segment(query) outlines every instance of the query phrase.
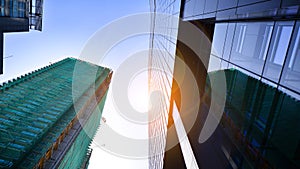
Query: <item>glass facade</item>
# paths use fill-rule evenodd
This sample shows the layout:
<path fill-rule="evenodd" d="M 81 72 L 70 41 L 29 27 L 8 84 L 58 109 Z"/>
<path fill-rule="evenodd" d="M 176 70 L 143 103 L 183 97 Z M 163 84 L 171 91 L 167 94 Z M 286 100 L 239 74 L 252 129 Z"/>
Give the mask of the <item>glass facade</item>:
<path fill-rule="evenodd" d="M 29 31 L 29 29 L 35 30 L 42 31 L 42 27 L 43 7 L 43 0 L 0 0 L 0 35 L 1 33 L 0 40 L 0 74 L 3 74 L 3 33 L 14 32 L 20 32 Z"/>
<path fill-rule="evenodd" d="M 23 18 L 28 17 L 28 11 L 26 10 L 28 7 L 28 2 L 25 0 L 1 0 L 0 3 L 0 16 L 14 17 L 19 18 Z"/>
<path fill-rule="evenodd" d="M 42 30 L 42 26 L 43 6 L 43 0 L 0 0 L 0 20 L 2 18 L 1 17 L 12 18 L 18 18 L 29 19 L 29 28 L 34 30 L 38 30 L 40 31 Z M 13 24 L 14 21 L 7 20 L 6 22 L 11 22 L 8 25 Z M 6 25 L 0 25 L 1 27 L 5 27 Z M 19 23 L 14 23 L 17 24 Z"/>
<path fill-rule="evenodd" d="M 299 47 L 298 39 L 299 21 L 297 20 L 278 21 L 274 20 L 256 22 L 232 22 L 216 23 L 211 56 L 209 66 L 210 73 L 215 73 L 225 69 L 228 88 L 227 93 L 226 105 L 219 129 L 216 130 L 212 138 L 216 137 L 217 132 L 223 133 L 222 137 L 218 137 L 220 142 L 219 145 L 213 145 L 220 151 L 222 155 L 227 154 L 228 158 L 234 160 L 226 164 L 228 159 L 217 159 L 225 164 L 221 168 L 231 167 L 244 168 L 299 168 L 298 154 L 299 148 L 298 125 L 294 121 L 299 118 L 296 112 L 300 111 L 299 103 L 300 95 L 299 85 L 300 75 L 293 65 L 297 65 L 297 51 Z M 231 75 L 227 74 L 228 69 L 234 70 L 238 72 L 235 76 L 235 82 L 230 81 Z M 210 164 L 208 162 L 207 166 L 201 168 L 209 168 Z M 226 51 L 226 48 L 231 50 Z"/>
<path fill-rule="evenodd" d="M 212 156 L 217 163 L 209 161 L 203 160 L 203 157 L 198 157 L 198 161 L 201 168 L 269 168 L 299 168 L 300 164 L 298 159 L 299 153 L 299 134 L 298 130 L 299 126 L 298 120 L 300 116 L 297 112 L 300 108 L 300 102 L 287 94 L 264 82 L 245 74 L 235 69 L 228 69 L 224 70 L 220 70 L 209 73 L 211 78 L 217 78 L 220 74 L 225 73 L 227 86 L 226 97 L 226 104 L 222 118 L 218 127 L 211 137 L 212 142 L 208 140 L 202 147 L 214 148 L 214 152 L 209 152 L 206 156 Z M 210 96 L 210 83 L 207 79 L 206 94 Z M 202 107 L 209 107 L 209 101 L 205 101 Z"/>
<path fill-rule="evenodd" d="M 43 8 L 43 0 L 30 0 L 29 3 L 29 21 L 30 29 L 37 30 L 41 31 L 42 29 L 42 24 Z"/>
<path fill-rule="evenodd" d="M 297 21 L 296 25 L 294 29 L 293 37 L 292 37 L 289 48 L 287 57 L 284 65 L 283 70 L 281 74 L 280 83 L 281 85 L 291 89 L 292 90 L 299 92 L 300 90 L 300 46 L 299 42 L 300 38 L 300 21 Z"/>
<path fill-rule="evenodd" d="M 299 123 L 298 125 L 300 106 L 300 29 L 299 10 L 300 3 L 296 1 L 272 0 L 267 1 L 261 0 L 230 0 L 226 1 L 218 0 L 182 0 L 180 15 L 184 21 L 202 25 L 199 29 L 213 32 L 212 43 L 212 49 L 210 53 L 207 73 L 209 74 L 205 86 L 205 91 L 195 125 L 188 133 L 188 137 L 199 168 L 205 169 L 218 168 L 237 168 L 246 169 L 259 168 L 270 169 L 275 168 L 282 169 L 289 168 L 293 169 L 300 168 L 299 157 L 300 148 Z M 198 138 L 211 105 L 211 93 L 210 78 L 217 78 L 221 73 L 225 73 L 226 83 L 226 103 L 220 123 L 209 139 L 205 143 L 194 142 Z M 156 9 L 164 9 L 172 2 L 165 1 L 156 3 Z M 192 63 L 197 61 L 187 53 L 182 53 L 184 59 Z M 150 46 L 155 46 L 157 35 L 153 34 Z M 165 22 L 159 23 L 154 17 L 153 22 L 157 26 L 164 26 Z M 158 84 L 159 88 L 170 87 L 163 82 Z M 157 49 L 169 44 L 162 40 Z M 174 46 L 178 47 L 180 43 L 175 39 Z M 158 125 L 165 126 L 167 122 L 161 121 Z M 180 115 L 183 121 L 187 122 L 184 115 Z M 156 56 L 164 57 L 157 55 L 150 55 L 150 58 Z M 154 63 L 162 63 L 159 59 Z M 150 79 L 157 77 L 152 74 Z M 176 72 L 175 66 L 172 72 Z M 159 130 L 151 130 L 152 133 Z M 200 43 L 199 49 L 203 48 Z M 168 63 L 174 64 L 174 61 Z"/>
<path fill-rule="evenodd" d="M 274 21 L 252 22 L 221 23 L 217 23 L 215 27 L 215 31 L 213 43 L 212 42 L 213 48 L 211 54 L 209 71 L 215 70 L 231 68 L 233 67 L 242 71 L 251 76 L 261 80 L 278 88 L 284 88 L 289 94 L 298 99 L 300 99 L 299 81 L 300 76 L 297 64 L 299 65 L 297 57 L 298 54 L 299 44 L 298 40 L 300 36 L 298 32 L 299 28 L 299 20 L 291 20 L 289 21 Z M 231 51 L 227 51 L 229 47 Z"/>
<path fill-rule="evenodd" d="M 214 18 L 221 21 L 224 20 L 229 20 L 245 18 L 271 17 L 275 15 L 282 16 L 287 14 L 290 15 L 297 15 L 298 10 L 296 6 L 300 3 L 296 1 L 276 0 L 185 0 L 181 2 L 183 2 L 184 6 L 182 18 L 185 20 L 190 20 L 205 19 Z"/>
<path fill-rule="evenodd" d="M 170 102 L 172 82 L 172 77 L 175 59 L 176 41 L 178 26 L 178 21 L 173 18 L 179 18 L 180 4 L 180 0 L 155 0 L 151 2 L 152 22 L 150 41 L 149 64 L 150 69 L 149 74 L 149 93 L 151 98 L 157 91 L 161 93 L 161 100 L 157 102 L 157 105 L 153 105 L 149 115 L 150 122 L 149 123 L 149 153 L 150 157 L 149 162 L 149 168 L 155 169 L 159 169 L 163 168 L 163 162 L 166 143 L 167 127 L 168 117 Z"/>

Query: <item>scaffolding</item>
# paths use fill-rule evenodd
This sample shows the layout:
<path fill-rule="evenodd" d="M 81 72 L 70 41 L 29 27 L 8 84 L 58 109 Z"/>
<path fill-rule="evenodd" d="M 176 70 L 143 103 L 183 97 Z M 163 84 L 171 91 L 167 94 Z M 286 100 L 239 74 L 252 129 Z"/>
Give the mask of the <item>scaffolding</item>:
<path fill-rule="evenodd" d="M 68 58 L 7 82 L 0 85 L 0 162 L 0 168 L 33 168 L 45 155 L 67 127 L 76 115 L 73 105 L 73 101 L 81 107 L 85 104 L 84 99 L 77 103 L 76 102 L 87 90 L 90 86 L 95 84 L 94 78 L 102 80 L 95 85 L 101 84 L 111 72 L 109 69 L 100 67 L 89 63 L 70 58 Z M 76 92 L 72 92 L 73 71 L 75 64 L 80 73 L 77 78 L 83 79 L 79 82 L 83 89 Z"/>

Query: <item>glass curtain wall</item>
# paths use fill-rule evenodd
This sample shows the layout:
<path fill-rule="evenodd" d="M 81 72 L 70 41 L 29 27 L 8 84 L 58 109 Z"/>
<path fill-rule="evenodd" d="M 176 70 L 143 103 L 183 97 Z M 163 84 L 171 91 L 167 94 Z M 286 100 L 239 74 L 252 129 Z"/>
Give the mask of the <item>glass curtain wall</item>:
<path fill-rule="evenodd" d="M 209 72 L 212 74 L 217 74 L 223 69 L 226 75 L 227 85 L 227 94 L 225 110 L 220 124 L 223 137 L 219 139 L 221 144 L 216 146 L 224 148 L 228 153 L 228 158 L 234 161 L 229 163 L 232 167 L 243 168 L 299 168 L 299 123 L 296 122 L 299 118 L 300 82 L 300 20 L 291 20 L 285 21 L 281 20 L 279 21 L 239 22 L 232 22 L 216 23 L 209 66 Z"/>
<path fill-rule="evenodd" d="M 213 45 L 209 67 L 209 71 L 213 71 L 221 69 L 235 68 L 247 74 L 279 89 L 298 99 L 300 99 L 300 53 L 300 45 L 299 43 L 300 35 L 299 31 L 300 21 L 296 20 L 290 21 L 269 21 L 259 22 L 217 23 L 215 27 L 215 31 L 212 45 Z"/>
<path fill-rule="evenodd" d="M 172 82 L 172 78 L 175 60 L 176 40 L 178 28 L 178 20 L 174 18 L 179 18 L 180 4 L 180 0 L 151 0 L 150 2 L 151 16 L 152 21 L 151 24 L 150 46 L 149 59 L 149 91 L 150 97 L 155 97 L 156 93 L 160 93 L 162 97 L 158 97 L 162 100 L 155 101 L 155 105 L 150 106 L 153 108 L 149 113 L 149 153 L 150 157 L 149 162 L 149 168 L 154 169 L 158 169 L 163 168 L 164 150 L 165 150 L 167 133 L 168 115 L 169 111 Z"/>
<path fill-rule="evenodd" d="M 27 1 L 25 0 L 0 0 L 0 16 L 6 16 L 11 17 L 22 18 L 27 17 L 26 10 L 26 6 Z"/>

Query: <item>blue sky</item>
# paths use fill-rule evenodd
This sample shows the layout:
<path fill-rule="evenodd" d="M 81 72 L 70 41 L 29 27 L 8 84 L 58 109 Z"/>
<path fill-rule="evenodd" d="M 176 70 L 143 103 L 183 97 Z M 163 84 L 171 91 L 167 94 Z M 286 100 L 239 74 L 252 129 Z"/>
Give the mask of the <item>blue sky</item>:
<path fill-rule="evenodd" d="M 18 33 L 9 33 L 5 34 L 4 45 L 4 57 L 14 55 L 4 60 L 4 75 L 0 75 L 0 82 L 6 81 L 60 60 L 66 57 L 78 57 L 86 43 L 93 34 L 104 26 L 117 19 L 125 16 L 138 13 L 149 12 L 149 0 L 54 0 L 45 0 L 44 5 L 43 28 L 43 32 L 34 31 Z M 129 55 L 137 51 L 148 49 L 149 43 L 149 36 L 138 36 L 127 39 L 113 48 L 108 55 L 106 61 L 101 64 L 116 70 L 119 64 Z M 91 159 L 90 168 L 99 168 L 100 166 L 104 168 L 128 168 L 132 169 L 137 168 L 147 168 L 148 164 L 147 159 L 139 160 L 121 158 L 105 152 L 98 148 L 94 147 L 93 155 Z M 130 124 L 122 119 L 114 109 L 112 102 L 108 97 L 107 102 L 103 114 L 112 128 L 126 136 L 127 135 L 141 134 L 141 137 L 147 137 L 147 126 L 138 127 Z M 134 98 L 135 93 L 128 93 Z M 143 81 L 147 80 L 142 76 Z"/>
<path fill-rule="evenodd" d="M 114 20 L 132 14 L 149 11 L 149 0 L 89 0 L 49 0 L 45 0 L 44 3 L 43 32 L 34 31 L 18 33 L 9 33 L 5 34 L 4 56 L 8 56 L 13 55 L 13 57 L 4 60 L 4 75 L 0 75 L 0 82 L 2 82 L 36 69 L 47 65 L 51 62 L 57 61 L 67 56 L 79 56 L 81 50 L 88 39 L 99 29 Z M 143 43 L 149 43 L 143 40 Z"/>

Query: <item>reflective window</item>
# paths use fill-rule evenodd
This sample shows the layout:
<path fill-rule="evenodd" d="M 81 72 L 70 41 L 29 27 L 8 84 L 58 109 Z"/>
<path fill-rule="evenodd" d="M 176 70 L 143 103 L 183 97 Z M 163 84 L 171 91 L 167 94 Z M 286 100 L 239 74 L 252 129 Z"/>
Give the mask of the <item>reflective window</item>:
<path fill-rule="evenodd" d="M 193 11 L 195 2 L 195 0 L 190 0 L 192 1 L 187 1 L 184 5 L 184 12 L 183 13 L 184 17 L 189 17 L 193 15 Z"/>
<path fill-rule="evenodd" d="M 226 61 L 221 61 L 221 69 L 224 70 L 222 69 L 227 69 L 229 65 L 230 64 Z"/>
<path fill-rule="evenodd" d="M 229 23 L 228 26 L 226 36 L 225 42 L 224 46 L 223 59 L 228 60 L 229 60 L 230 56 L 230 53 L 232 45 L 234 33 L 236 25 L 236 23 Z"/>
<path fill-rule="evenodd" d="M 13 0 L 13 12 L 12 16 L 14 17 L 18 17 L 18 0 Z"/>
<path fill-rule="evenodd" d="M 18 17 L 25 17 L 26 15 L 26 4 L 25 0 L 0 0 L 0 16 Z"/>
<path fill-rule="evenodd" d="M 226 36 L 227 28 L 228 24 L 227 23 L 223 23 L 221 24 L 217 24 L 215 25 L 215 29 L 213 38 L 212 47 L 212 54 L 218 57 L 222 58 L 223 50 Z"/>
<path fill-rule="evenodd" d="M 222 10 L 232 8 L 237 6 L 238 0 L 219 0 L 218 3 L 218 10 Z"/>
<path fill-rule="evenodd" d="M 195 0 L 194 10 L 193 11 L 194 15 L 198 15 L 203 14 L 205 4 L 205 0 Z"/>
<path fill-rule="evenodd" d="M 262 82 L 276 88 L 278 86 L 276 82 L 276 84 L 270 81 L 263 78 L 264 79 L 261 79 Z"/>
<path fill-rule="evenodd" d="M 294 92 L 292 92 L 292 91 L 287 89 L 283 87 L 281 87 L 277 88 L 281 91 L 282 91 L 288 95 L 289 95 L 299 100 L 300 100 L 300 94 L 298 94 Z"/>
<path fill-rule="evenodd" d="M 266 0 L 239 0 L 238 4 L 239 6 L 242 5 L 246 5 L 250 4 L 257 3 L 265 1 Z"/>
<path fill-rule="evenodd" d="M 271 36 L 271 33 L 273 29 L 273 22 L 253 22 L 249 23 L 237 23 L 237 25 L 234 34 L 233 47 L 232 45 L 231 56 L 230 61 L 255 73 L 261 74 L 265 59 L 266 55 L 266 50 L 269 44 Z"/>
<path fill-rule="evenodd" d="M 18 8 L 19 16 L 20 17 L 25 17 L 26 8 L 25 7 L 25 2 L 21 1 L 18 2 L 19 10 Z"/>
<path fill-rule="evenodd" d="M 286 86 L 294 90 L 299 92 L 300 90 L 300 43 L 300 22 L 298 21 L 296 25 L 292 39 L 290 44 L 291 44 L 289 49 L 286 63 L 283 70 L 282 77 L 280 83 L 284 86 Z"/>
<path fill-rule="evenodd" d="M 7 15 L 10 16 L 13 16 L 13 1 L 11 1 L 13 0 L 9 1 L 9 7 L 5 7 L 8 8 L 6 10 L 10 12 L 5 14 Z"/>
<path fill-rule="evenodd" d="M 213 55 L 210 55 L 210 59 L 208 68 L 208 72 L 219 70 L 220 70 L 221 66 L 221 59 Z"/>
<path fill-rule="evenodd" d="M 217 6 L 218 2 L 218 0 L 206 0 L 205 5 L 204 13 L 207 13 L 216 11 Z"/>
<path fill-rule="evenodd" d="M 158 155 L 150 157 L 149 162 L 149 168 L 163 168 L 163 162 L 164 154 L 158 153 L 165 149 L 167 130 L 168 112 L 169 112 L 172 78 L 170 75 L 172 75 L 174 66 L 176 45 L 177 39 L 174 38 L 177 37 L 178 25 L 179 20 L 172 19 L 172 16 L 162 15 L 156 15 L 152 19 L 151 29 L 153 30 L 152 35 L 150 38 L 150 48 L 149 63 L 153 69 L 149 69 L 149 91 L 162 91 L 163 96 L 157 105 L 153 106 L 154 108 L 149 114 L 150 116 L 156 113 L 160 113 L 162 115 L 160 117 L 150 123 L 149 124 L 149 136 L 153 138 L 149 142 L 149 152 L 152 154 L 158 154 Z M 177 18 L 179 15 L 180 5 L 181 1 L 177 0 L 155 0 L 156 6 L 156 12 L 166 14 L 172 15 Z M 187 8 L 192 8 L 184 11 L 186 12 L 193 12 L 193 4 Z M 150 5 L 154 5 L 154 1 L 150 1 Z M 187 4 L 190 4 L 194 1 L 187 1 Z M 161 133 L 158 136 L 157 133 Z M 156 71 L 161 70 L 163 71 Z"/>
<path fill-rule="evenodd" d="M 254 74 L 246 70 L 236 66 L 232 64 L 228 64 L 228 69 L 235 69 L 247 75 L 259 80 L 261 79 L 261 77 Z"/>
<path fill-rule="evenodd" d="M 5 0 L 1 0 L 1 5 L 0 3 L 1 9 L 1 16 L 4 16 L 5 14 Z"/>
<path fill-rule="evenodd" d="M 292 32 L 293 28 L 294 22 L 277 22 L 275 26 L 275 27 L 272 39 L 270 46 L 266 63 L 264 70 L 264 76 L 276 82 L 278 82 L 279 78 L 287 51 Z"/>

